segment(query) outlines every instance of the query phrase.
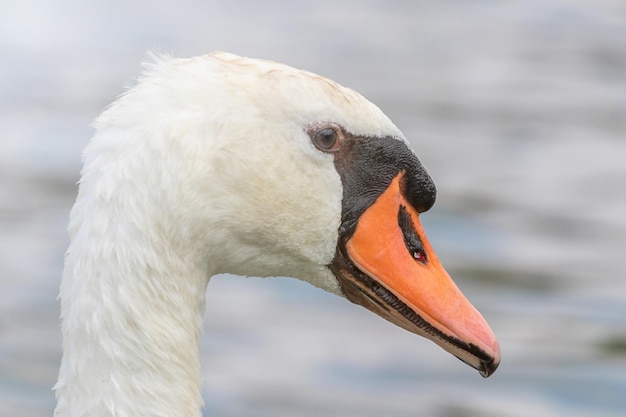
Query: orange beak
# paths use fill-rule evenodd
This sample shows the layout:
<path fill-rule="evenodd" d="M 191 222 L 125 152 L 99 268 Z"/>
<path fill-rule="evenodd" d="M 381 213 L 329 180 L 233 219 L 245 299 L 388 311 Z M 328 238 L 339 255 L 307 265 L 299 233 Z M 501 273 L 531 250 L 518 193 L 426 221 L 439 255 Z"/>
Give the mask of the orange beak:
<path fill-rule="evenodd" d="M 401 173 L 393 179 L 390 185 L 360 217 L 353 234 L 346 242 L 344 255 L 349 261 L 343 260 L 343 267 L 336 272 L 345 294 L 350 300 L 367 308 L 386 319 L 410 331 L 428 338 L 480 372 L 486 378 L 495 371 L 500 361 L 500 350 L 498 342 L 486 321 L 461 292 L 440 263 L 425 234 L 419 220 L 419 214 L 402 196 Z M 350 262 L 357 268 L 348 267 Z"/>

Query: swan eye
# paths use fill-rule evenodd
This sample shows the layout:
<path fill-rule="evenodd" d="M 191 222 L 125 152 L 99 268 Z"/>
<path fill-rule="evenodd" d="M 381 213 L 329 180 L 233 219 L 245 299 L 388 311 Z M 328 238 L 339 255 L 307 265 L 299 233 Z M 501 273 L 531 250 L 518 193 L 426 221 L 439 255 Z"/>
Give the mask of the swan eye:
<path fill-rule="evenodd" d="M 317 131 L 312 134 L 312 140 L 316 147 L 321 150 L 327 152 L 334 152 L 339 150 L 341 143 L 340 139 L 340 135 L 335 128 L 328 127 Z"/>

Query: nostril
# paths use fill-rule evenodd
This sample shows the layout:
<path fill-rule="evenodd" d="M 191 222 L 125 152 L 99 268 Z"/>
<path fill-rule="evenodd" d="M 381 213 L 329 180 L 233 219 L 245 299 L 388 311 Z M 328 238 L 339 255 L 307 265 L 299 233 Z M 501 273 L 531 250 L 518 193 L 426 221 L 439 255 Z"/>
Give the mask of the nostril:
<path fill-rule="evenodd" d="M 398 215 L 398 223 L 403 234 L 405 244 L 409 252 L 415 260 L 425 265 L 428 261 L 424 247 L 420 238 L 416 231 L 414 224 L 408 211 L 404 205 L 400 205 Z"/>
<path fill-rule="evenodd" d="M 426 256 L 424 251 L 420 250 L 415 250 L 412 255 L 413 255 L 413 258 L 419 262 L 424 263 L 426 263 Z"/>

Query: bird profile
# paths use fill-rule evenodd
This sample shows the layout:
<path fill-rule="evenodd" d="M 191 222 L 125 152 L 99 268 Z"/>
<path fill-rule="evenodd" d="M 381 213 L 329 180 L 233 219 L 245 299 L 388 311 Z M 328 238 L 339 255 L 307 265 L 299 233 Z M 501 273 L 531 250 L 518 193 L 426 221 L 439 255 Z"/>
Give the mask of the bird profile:
<path fill-rule="evenodd" d="M 60 292 L 64 356 L 55 388 L 57 399 L 55 417 L 200 416 L 202 406 L 198 340 L 201 333 L 207 285 L 213 275 L 224 273 L 258 277 L 285 276 L 302 280 L 344 298 L 409 331 L 428 338 L 487 377 L 495 371 L 500 361 L 500 347 L 488 324 L 457 287 L 440 263 L 420 223 L 420 214 L 434 206 L 436 194 L 435 184 L 398 128 L 380 109 L 356 92 L 323 77 L 282 64 L 220 52 L 188 59 L 155 56 L 135 85 L 107 107 L 94 124 L 96 132 L 85 149 L 77 199 L 70 216 L 70 236 Z"/>

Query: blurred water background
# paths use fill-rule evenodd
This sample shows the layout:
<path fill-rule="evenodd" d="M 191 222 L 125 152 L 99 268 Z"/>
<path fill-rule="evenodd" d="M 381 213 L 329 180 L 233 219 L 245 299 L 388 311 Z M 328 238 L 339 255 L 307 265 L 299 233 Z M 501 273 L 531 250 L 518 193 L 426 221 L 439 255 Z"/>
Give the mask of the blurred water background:
<path fill-rule="evenodd" d="M 357 90 L 379 105 L 404 130 L 439 187 L 438 202 L 423 220 L 433 244 L 455 280 L 491 324 L 501 342 L 503 358 L 499 371 L 487 380 L 429 342 L 394 327 L 366 311 L 305 284 L 286 279 L 247 279 L 221 275 L 210 281 L 202 349 L 206 416 L 447 416 L 622 416 L 626 414 L 626 6 L 622 0 L 435 1 L 155 1 L 1 0 L 0 15 L 0 416 L 51 416 L 54 405 L 53 386 L 61 354 L 57 293 L 67 239 L 65 228 L 76 191 L 81 151 L 92 134 L 90 123 L 134 78 L 149 49 L 186 57 L 221 50 L 280 61 L 325 75 Z"/>

